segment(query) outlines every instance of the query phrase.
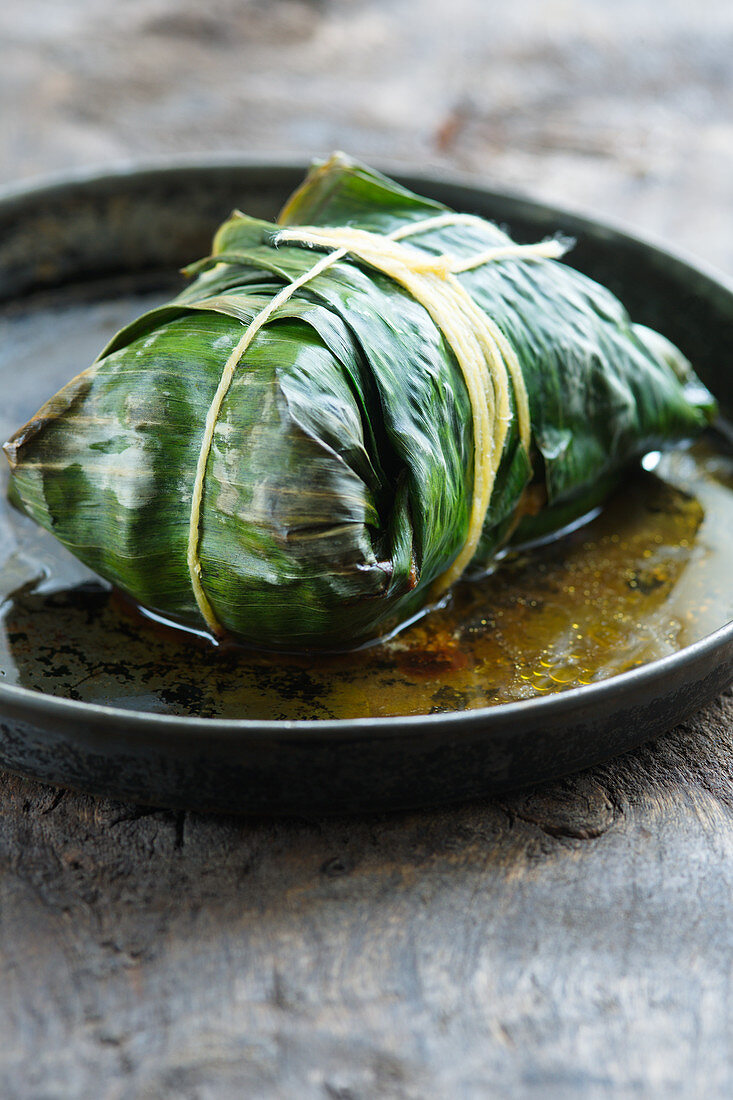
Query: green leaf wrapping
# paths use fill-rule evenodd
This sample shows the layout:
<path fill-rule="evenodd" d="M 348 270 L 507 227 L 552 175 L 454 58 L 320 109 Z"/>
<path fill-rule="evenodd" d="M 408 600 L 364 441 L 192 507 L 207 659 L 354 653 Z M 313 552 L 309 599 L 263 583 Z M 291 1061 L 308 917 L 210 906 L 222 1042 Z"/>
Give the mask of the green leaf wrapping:
<path fill-rule="evenodd" d="M 205 595 L 224 629 L 251 646 L 291 650 L 349 648 L 387 633 L 428 604 L 433 583 L 459 554 L 467 536 L 473 484 L 473 430 L 466 386 L 452 351 L 423 306 L 381 273 L 346 259 L 301 288 L 255 337 L 235 373 L 217 422 L 204 480 L 199 551 Z M 91 568 L 150 609 L 190 625 L 202 626 L 186 559 L 192 493 L 204 424 L 227 358 L 249 323 L 284 285 L 314 266 L 320 255 L 307 247 L 275 244 L 276 226 L 235 213 L 216 234 L 212 255 L 192 268 L 196 278 L 171 304 L 149 312 L 117 334 L 94 365 L 61 389 L 7 445 L 15 492 L 27 512 Z M 503 259 L 462 274 L 459 279 L 510 341 L 518 356 L 529 397 L 532 423 L 532 464 L 512 421 L 472 570 L 485 570 L 526 507 L 528 482 L 547 501 L 542 513 L 519 522 L 520 537 L 549 532 L 589 509 L 635 456 L 695 435 L 711 417 L 715 404 L 676 350 L 656 334 L 632 325 L 622 306 L 609 292 L 560 262 Z M 312 173 L 282 212 L 287 224 L 355 227 L 385 233 L 445 210 L 361 166 L 337 157 Z M 508 240 L 495 226 L 474 221 L 412 235 L 410 244 L 431 253 L 467 257 Z"/>

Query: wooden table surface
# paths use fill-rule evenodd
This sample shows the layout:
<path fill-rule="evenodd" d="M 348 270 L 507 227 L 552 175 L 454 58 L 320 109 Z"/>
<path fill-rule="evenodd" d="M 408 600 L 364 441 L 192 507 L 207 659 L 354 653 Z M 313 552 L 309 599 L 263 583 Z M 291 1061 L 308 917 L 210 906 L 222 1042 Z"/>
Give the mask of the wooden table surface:
<path fill-rule="evenodd" d="M 668 736 L 603 768 L 540 789 L 447 810 L 348 820 L 255 821 L 148 810 L 63 792 L 10 776 L 0 776 L 0 1097 L 4 1098 L 385 1098 L 474 1097 L 729 1097 L 733 1092 L 731 1065 L 733 937 L 733 697 L 729 694 Z M 321 155 L 338 146 L 382 165 L 467 172 L 477 179 L 610 216 L 733 272 L 733 8 L 728 1 L 522 0 L 500 5 L 487 0 L 285 0 L 281 3 L 177 0 L 27 0 L 0 8 L 0 185 L 39 173 L 181 151 Z"/>

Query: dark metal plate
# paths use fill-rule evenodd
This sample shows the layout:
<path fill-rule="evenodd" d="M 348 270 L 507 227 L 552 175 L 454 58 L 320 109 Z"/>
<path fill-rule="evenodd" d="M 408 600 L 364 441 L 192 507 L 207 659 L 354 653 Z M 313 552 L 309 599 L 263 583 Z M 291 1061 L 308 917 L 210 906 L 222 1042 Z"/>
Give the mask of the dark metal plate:
<path fill-rule="evenodd" d="M 72 617 L 83 613 L 67 600 L 54 604 L 57 622 L 43 642 L 56 681 L 55 695 L 43 690 L 43 677 L 26 678 L 37 690 L 8 682 L 7 667 L 0 670 L 0 766 L 50 782 L 144 803 L 254 813 L 313 813 L 384 809 L 467 798 L 563 774 L 609 758 L 663 732 L 715 697 L 733 678 L 733 623 L 724 626 L 679 652 L 606 680 L 571 690 L 492 707 L 424 715 L 333 720 L 282 720 L 187 717 L 183 685 L 173 713 L 157 713 L 153 694 L 149 710 L 131 710 L 112 688 L 95 702 L 59 697 L 58 683 L 73 681 Z M 219 162 L 121 171 L 98 178 L 82 178 L 0 194 L 0 320 L 10 333 L 2 362 L 2 430 L 18 425 L 61 383 L 92 360 L 108 333 L 172 286 L 170 272 L 207 249 L 211 231 L 235 205 L 267 218 L 302 176 L 304 168 Z M 725 407 L 733 407 L 733 376 L 727 359 L 733 342 L 733 288 L 721 278 L 619 230 L 517 197 L 445 181 L 407 180 L 419 190 L 508 225 L 518 239 L 536 240 L 559 230 L 578 239 L 571 262 L 621 295 L 635 319 L 659 328 L 683 348 Z M 2 594 L 24 592 L 26 610 L 58 564 L 45 537 L 0 515 Z M 68 591 L 83 593 L 92 615 L 105 595 L 88 591 L 86 571 L 66 561 Z M 5 622 L 11 650 L 23 654 L 21 625 Z M 117 682 L 125 662 L 124 631 L 115 656 Z M 132 651 L 136 621 L 130 617 L 124 628 Z M 100 629 L 98 613 L 89 629 Z"/>

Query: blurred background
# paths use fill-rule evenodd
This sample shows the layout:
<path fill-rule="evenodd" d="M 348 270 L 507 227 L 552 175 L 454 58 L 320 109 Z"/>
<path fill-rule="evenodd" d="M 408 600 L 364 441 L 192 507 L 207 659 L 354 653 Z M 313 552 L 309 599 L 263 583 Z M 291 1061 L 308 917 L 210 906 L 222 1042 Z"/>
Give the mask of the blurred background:
<path fill-rule="evenodd" d="M 166 154 L 214 152 L 307 159 L 340 148 L 382 167 L 461 172 L 477 180 L 612 217 L 733 271 L 733 233 L 729 230 L 733 167 L 733 3 L 721 0 L 503 0 L 205 0 L 28 0 L 3 4 L 0 13 L 0 184 L 40 174 Z"/>

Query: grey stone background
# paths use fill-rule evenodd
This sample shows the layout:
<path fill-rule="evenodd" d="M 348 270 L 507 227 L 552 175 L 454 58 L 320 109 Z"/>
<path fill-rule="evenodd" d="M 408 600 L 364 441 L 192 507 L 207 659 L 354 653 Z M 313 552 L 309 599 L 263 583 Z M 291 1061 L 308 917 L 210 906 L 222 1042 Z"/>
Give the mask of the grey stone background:
<path fill-rule="evenodd" d="M 335 1100 L 442 1097 L 729 1097 L 733 1092 L 731 1057 L 733 938 L 733 699 L 729 694 L 668 737 L 602 769 L 532 792 L 447 810 L 346 821 L 255 822 L 135 808 L 61 792 L 9 776 L 0 776 L 0 1098 L 286 1098 Z M 613 217 L 733 272 L 733 7 L 728 0 L 511 0 L 331 0 L 206 0 L 7 0 L 0 8 L 0 185 L 51 172 L 174 153 L 218 151 L 310 157 L 340 147 L 380 165 L 451 171 Z"/>

